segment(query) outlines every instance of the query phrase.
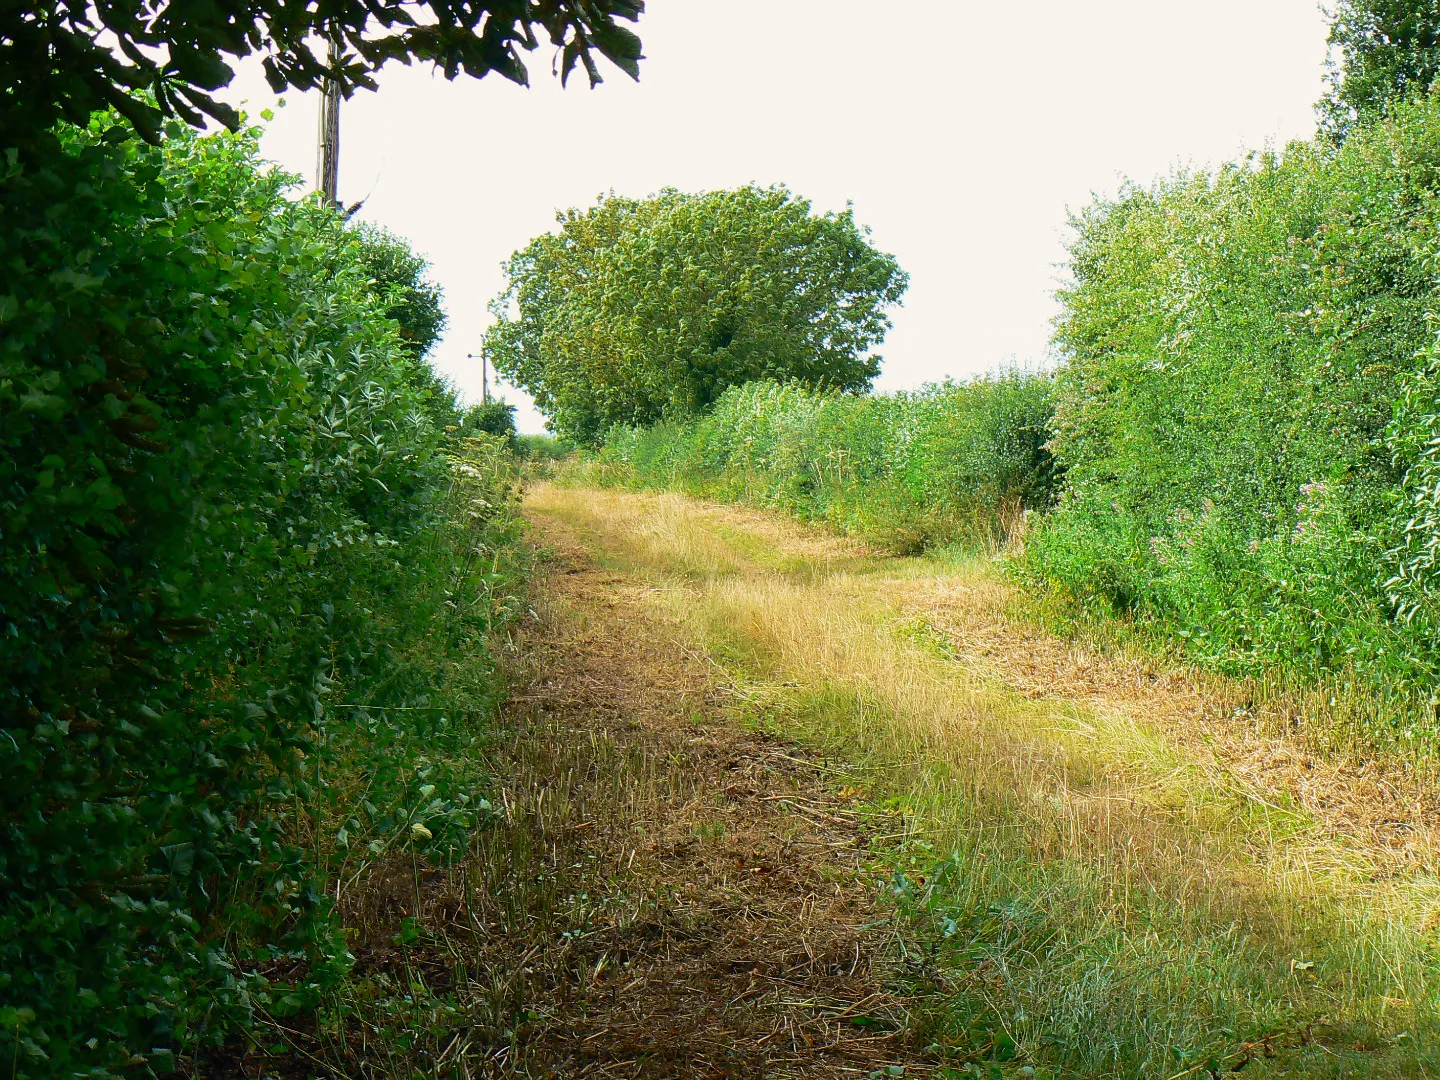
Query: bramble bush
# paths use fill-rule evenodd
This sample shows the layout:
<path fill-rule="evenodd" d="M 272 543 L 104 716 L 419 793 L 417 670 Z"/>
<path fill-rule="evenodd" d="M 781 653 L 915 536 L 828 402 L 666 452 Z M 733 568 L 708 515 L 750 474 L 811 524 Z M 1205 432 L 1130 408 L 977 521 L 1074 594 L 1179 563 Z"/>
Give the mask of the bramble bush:
<path fill-rule="evenodd" d="M 258 166 L 255 131 L 201 138 L 174 127 L 159 148 L 115 138 L 99 118 L 87 129 L 62 129 L 56 153 L 7 155 L 0 190 L 0 813 L 0 1055 L 19 1077 L 146 1075 L 170 1071 L 179 1053 L 254 1020 L 314 1007 L 350 963 L 331 909 L 341 880 L 399 847 L 445 858 L 489 815 L 471 745 L 497 692 L 487 635 L 511 610 L 515 566 L 508 456 L 493 440 L 445 441 L 407 345 L 362 256 L 363 239 L 319 201 L 286 199 L 292 179 Z"/>
<path fill-rule="evenodd" d="M 871 396 L 819 391 L 794 383 L 754 382 L 728 390 L 703 418 L 689 423 L 612 430 L 597 459 L 623 480 L 680 487 L 698 494 L 778 508 L 806 519 L 821 521 L 905 552 L 949 544 L 994 546 L 1020 535 L 1028 512 L 1048 506 L 1058 480 L 1046 444 L 1051 406 L 1051 378 L 1017 371 L 965 384 L 939 384 L 915 393 Z"/>
<path fill-rule="evenodd" d="M 1239 672 L 1275 668 L 1362 674 L 1368 685 L 1403 694 L 1429 694 L 1440 668 L 1434 563 L 1440 539 L 1435 312 L 1440 254 L 1440 98 L 1395 107 L 1393 119 L 1354 130 L 1343 146 L 1301 143 L 1205 174 L 1181 175 L 1091 206 L 1079 216 L 1056 339 L 1067 360 L 1059 375 L 1053 450 L 1069 481 L 1060 506 L 1027 549 L 1035 577 L 1100 608 L 1150 618 L 1185 641 L 1191 654 Z"/>

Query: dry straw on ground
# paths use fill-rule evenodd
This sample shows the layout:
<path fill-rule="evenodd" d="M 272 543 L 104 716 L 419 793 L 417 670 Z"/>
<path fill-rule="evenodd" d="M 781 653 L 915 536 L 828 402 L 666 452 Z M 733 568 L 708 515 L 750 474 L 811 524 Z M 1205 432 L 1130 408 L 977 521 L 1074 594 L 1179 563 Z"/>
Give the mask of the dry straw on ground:
<path fill-rule="evenodd" d="M 875 916 L 874 889 L 861 875 L 873 835 L 827 778 L 827 764 L 802 748 L 735 722 L 732 698 L 717 687 L 715 666 L 678 637 L 655 606 L 653 586 L 598 567 L 556 521 L 535 538 L 548 550 L 536 595 L 537 614 L 517 641 L 515 685 L 489 756 L 505 821 L 479 836 L 469 856 L 452 867 L 431 866 L 409 855 L 394 856 L 345 893 L 342 915 L 357 959 L 348 1019 L 329 1027 L 271 1022 L 261 1042 L 230 1060 L 233 1074 L 392 1076 L 854 1077 L 903 1063 L 912 1077 L 931 1073 L 908 1033 L 907 1005 L 890 980 L 892 931 Z"/>
<path fill-rule="evenodd" d="M 881 557 L 858 545 L 766 515 L 664 495 L 547 487 L 532 495 L 533 513 L 578 530 L 585 545 L 661 586 L 654 600 L 700 648 L 729 663 L 753 714 L 892 773 L 892 788 L 916 809 L 916 827 L 939 852 L 964 851 L 968 876 L 954 903 L 984 905 L 986 895 L 1041 895 L 1056 920 L 1045 963 L 1012 987 L 1018 1039 L 1041 1046 L 1055 1027 L 1096 1025 L 1096 1044 L 1113 1041 L 1111 1050 L 1075 1056 L 1090 1069 L 1148 1052 L 1121 1044 L 1151 1037 L 1192 1043 L 1241 1024 L 1276 1031 L 1298 1023 L 1311 1038 L 1351 1040 L 1351 1024 L 1394 1032 L 1402 1042 L 1432 1024 L 1437 998 L 1430 935 L 1437 906 L 1435 797 L 1429 779 L 1400 760 L 1366 762 L 1311 746 L 1282 716 L 1284 699 L 1248 711 L 1250 688 L 1119 651 L 1101 651 L 1050 636 L 1022 617 L 1015 595 L 983 565 Z M 1338 1034 L 1313 1037 L 1316 1022 Z"/>

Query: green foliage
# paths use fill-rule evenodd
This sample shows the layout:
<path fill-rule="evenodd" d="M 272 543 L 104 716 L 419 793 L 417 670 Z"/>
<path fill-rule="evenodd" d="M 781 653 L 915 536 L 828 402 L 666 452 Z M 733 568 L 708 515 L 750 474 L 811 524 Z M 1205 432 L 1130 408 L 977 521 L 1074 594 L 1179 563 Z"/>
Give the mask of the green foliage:
<path fill-rule="evenodd" d="M 558 49 L 562 81 L 581 62 L 593 86 L 601 80 L 592 49 L 637 79 L 641 41 L 615 19 L 634 21 L 643 10 L 643 0 L 501 0 L 462 5 L 334 0 L 322 6 L 262 0 L 242 5 L 179 4 L 153 0 L 125 0 L 96 6 L 82 0 L 38 0 L 0 8 L 0 147 L 27 145 L 61 119 L 83 125 L 96 110 L 114 109 L 150 142 L 158 143 L 165 118 L 173 116 L 200 127 L 208 115 L 235 130 L 242 117 L 210 93 L 231 83 L 234 62 L 252 54 L 263 55 L 266 78 L 277 94 L 289 86 L 308 91 L 333 78 L 347 97 L 358 87 L 376 88 L 374 73 L 391 60 L 432 62 L 451 80 L 462 71 L 479 79 L 493 70 L 522 85 L 529 80 L 519 49 L 534 50 L 540 27 Z M 342 52 L 334 66 L 312 51 L 319 40 L 332 39 Z"/>
<path fill-rule="evenodd" d="M 517 457 L 523 460 L 544 462 L 562 460 L 575 452 L 574 445 L 553 435 L 542 434 L 517 435 L 516 446 Z"/>
<path fill-rule="evenodd" d="M 763 381 L 728 390 L 705 417 L 689 423 L 613 429 L 598 458 L 642 482 L 676 485 L 703 494 L 777 508 L 872 538 L 902 552 L 951 543 L 994 545 L 1020 534 L 1028 511 L 1049 505 L 1057 481 L 1046 443 L 1051 407 L 1051 379 L 1043 376 L 1014 372 L 965 384 L 944 384 L 911 394 L 864 396 Z"/>
<path fill-rule="evenodd" d="M 409 384 L 424 402 L 425 412 L 435 424 L 444 427 L 458 423 L 460 411 L 453 388 L 425 359 L 440 339 L 449 322 L 443 306 L 443 289 L 427 277 L 430 264 L 413 251 L 408 242 L 375 225 L 364 224 L 354 231 L 354 251 L 369 279 L 367 286 L 388 318 L 394 321 L 410 362 L 404 364 Z"/>
<path fill-rule="evenodd" d="M 427 277 L 430 265 L 426 259 L 415 253 L 408 243 L 382 227 L 366 223 L 359 227 L 357 254 L 373 282 L 372 289 L 385 301 L 385 314 L 398 324 L 400 336 L 417 360 L 427 357 L 442 337 L 448 324 L 442 287 Z"/>
<path fill-rule="evenodd" d="M 1160 618 L 1186 641 L 1192 653 L 1241 671 L 1272 667 L 1363 672 L 1390 690 L 1429 691 L 1440 660 L 1432 569 L 1440 521 L 1434 513 L 1436 381 L 1433 367 L 1440 198 L 1440 100 L 1399 107 L 1396 120 L 1359 129 L 1338 152 L 1303 144 L 1207 175 L 1183 176 L 1097 204 L 1081 215 L 1056 339 L 1069 358 L 1059 377 L 1053 452 L 1068 471 L 1069 492 L 1027 554 L 1039 575 L 1110 609 Z"/>
<path fill-rule="evenodd" d="M 1434 0 L 1340 0 L 1331 13 L 1333 20 L 1328 40 L 1330 52 L 1327 93 L 1318 106 L 1322 131 L 1341 142 L 1356 126 L 1382 118 L 1391 105 L 1424 95 L 1440 72 L 1440 4 Z"/>
<path fill-rule="evenodd" d="M 517 437 L 515 419 L 515 407 L 500 399 L 471 406 L 462 414 L 459 427 L 464 434 L 483 433 L 504 440 L 513 452 L 517 449 Z"/>
<path fill-rule="evenodd" d="M 38 164 L 12 154 L 0 188 L 0 787 L 0 993 L 1 1041 L 18 1077 L 140 1075 L 171 1070 L 176 1052 L 266 1012 L 281 1015 L 312 1006 L 349 964 L 330 912 L 331 876 L 407 844 L 453 849 L 486 814 L 469 745 L 494 689 L 484 639 L 507 608 L 508 480 L 490 443 L 447 454 L 412 382 L 414 358 L 374 293 L 357 238 L 328 207 L 283 198 L 290 178 L 257 170 L 255 134 L 198 139 L 176 130 L 160 149 L 106 138 L 104 117 L 87 130 L 60 131 L 61 149 Z"/>
<path fill-rule="evenodd" d="M 530 392 L 558 434 L 593 446 L 614 424 L 639 425 L 694 416 L 732 386 L 756 379 L 796 380 L 816 386 L 856 390 L 867 388 L 879 369 L 880 357 L 870 354 L 890 325 L 884 311 L 899 301 L 908 280 L 891 257 L 873 249 L 850 211 L 820 215 L 784 188 L 745 188 L 688 195 L 671 189 L 643 201 L 610 196 L 586 211 L 561 214 L 559 231 L 536 238 L 506 264 L 510 286 L 491 306 L 499 321 L 486 338 L 485 351 L 501 373 Z"/>

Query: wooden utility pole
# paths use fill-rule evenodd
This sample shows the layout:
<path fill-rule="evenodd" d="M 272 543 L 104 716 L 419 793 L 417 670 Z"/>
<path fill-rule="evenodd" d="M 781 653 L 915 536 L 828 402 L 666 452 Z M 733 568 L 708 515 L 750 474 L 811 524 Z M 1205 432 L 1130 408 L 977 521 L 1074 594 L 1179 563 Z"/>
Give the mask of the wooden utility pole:
<path fill-rule="evenodd" d="M 467 354 L 467 359 L 474 359 L 479 358 L 482 362 L 482 404 L 488 404 L 488 361 L 484 354 L 473 354 Z"/>
<path fill-rule="evenodd" d="M 339 205 L 338 194 L 338 164 L 340 133 L 339 119 L 341 96 L 339 82 L 333 78 L 325 78 L 320 107 L 317 158 L 316 188 L 331 205 Z M 328 61 L 332 69 L 339 66 L 341 54 L 341 45 L 339 37 L 336 33 L 329 38 Z"/>

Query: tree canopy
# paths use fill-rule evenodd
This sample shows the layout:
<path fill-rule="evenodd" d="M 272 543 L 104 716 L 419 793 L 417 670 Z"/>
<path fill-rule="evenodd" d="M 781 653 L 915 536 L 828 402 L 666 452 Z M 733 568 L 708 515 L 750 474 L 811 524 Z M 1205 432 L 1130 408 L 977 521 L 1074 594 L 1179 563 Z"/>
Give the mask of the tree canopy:
<path fill-rule="evenodd" d="M 482 403 L 472 405 L 459 414 L 458 428 L 462 436 L 483 433 L 505 440 L 513 452 L 517 447 L 518 436 L 515 418 L 516 407 L 504 401 L 493 399 Z"/>
<path fill-rule="evenodd" d="M 373 290 L 387 301 L 386 315 L 399 324 L 400 336 L 417 360 L 426 357 L 440 340 L 448 324 L 442 286 L 428 278 L 429 262 L 413 250 L 407 241 L 374 224 L 365 223 L 357 231 L 360 242 L 357 252 L 362 263 L 371 276 Z"/>
<path fill-rule="evenodd" d="M 391 60 L 433 62 L 450 80 L 463 73 L 480 78 L 494 71 L 522 85 L 529 81 L 521 50 L 535 50 L 542 31 L 557 50 L 555 65 L 563 81 L 579 63 L 593 85 L 601 80 L 595 52 L 637 79 L 642 43 L 615 19 L 636 20 L 645 0 L 470 0 L 457 4 L 431 0 L 327 0 L 322 4 L 291 0 L 245 0 L 216 4 L 160 0 L 119 0 L 96 5 L 87 0 L 23 0 L 0 8 L 0 146 L 13 146 L 65 119 L 83 125 L 93 111 L 114 107 L 147 141 L 156 142 L 167 116 L 200 126 L 208 115 L 234 129 L 240 121 L 236 110 L 211 95 L 231 82 L 235 60 L 261 54 L 266 76 L 273 90 L 314 88 L 333 77 L 347 97 L 358 87 L 376 88 L 374 73 Z M 338 63 L 316 54 L 326 38 L 339 45 Z"/>
<path fill-rule="evenodd" d="M 1355 126 L 1383 116 L 1389 104 L 1425 93 L 1440 72 L 1440 0 L 1340 0 L 1331 13 L 1329 91 L 1319 106 L 1321 128 L 1334 139 L 1343 140 Z"/>
<path fill-rule="evenodd" d="M 431 264 L 404 239 L 375 224 L 365 223 L 351 231 L 356 260 L 370 278 L 367 286 L 386 316 L 397 324 L 399 343 L 396 359 L 405 372 L 408 384 L 425 403 L 425 412 L 441 427 L 457 422 L 460 414 L 453 386 L 434 369 L 427 358 L 448 326 L 442 286 L 427 277 Z"/>
<path fill-rule="evenodd" d="M 506 263 L 508 290 L 491 305 L 498 321 L 486 338 L 485 353 L 510 381 L 529 390 L 558 433 L 585 442 L 595 442 L 614 424 L 646 424 L 703 410 L 731 386 L 762 377 L 844 389 L 867 389 L 882 363 L 871 351 L 891 326 L 886 310 L 899 301 L 909 280 L 892 257 L 873 248 L 851 212 L 814 214 L 810 203 L 782 187 L 751 187 L 691 194 L 668 189 L 645 200 L 603 196 L 594 207 L 558 214 L 559 230 L 538 237 Z"/>

